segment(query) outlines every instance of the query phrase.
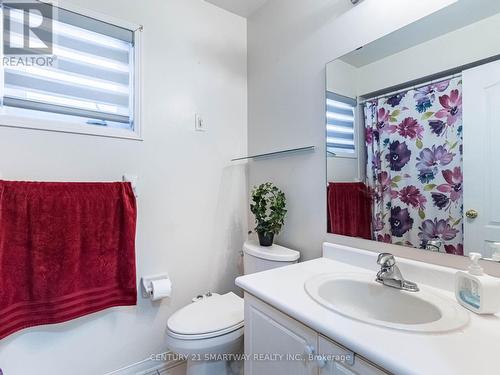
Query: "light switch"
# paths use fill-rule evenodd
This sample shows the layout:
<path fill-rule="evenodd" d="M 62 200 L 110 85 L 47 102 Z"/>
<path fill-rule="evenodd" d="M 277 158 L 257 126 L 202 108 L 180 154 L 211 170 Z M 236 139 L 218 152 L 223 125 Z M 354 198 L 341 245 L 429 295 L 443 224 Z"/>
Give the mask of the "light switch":
<path fill-rule="evenodd" d="M 205 123 L 203 119 L 199 114 L 195 114 L 195 130 L 198 131 L 203 132 L 207 130 L 206 127 Z"/>

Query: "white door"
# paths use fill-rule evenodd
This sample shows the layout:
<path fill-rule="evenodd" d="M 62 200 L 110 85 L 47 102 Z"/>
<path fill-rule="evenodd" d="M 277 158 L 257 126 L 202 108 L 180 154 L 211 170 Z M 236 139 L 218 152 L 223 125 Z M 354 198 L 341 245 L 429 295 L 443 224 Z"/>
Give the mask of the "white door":
<path fill-rule="evenodd" d="M 324 362 L 321 366 L 320 375 L 390 375 L 386 372 L 358 356 L 354 353 L 347 349 L 321 336 L 319 338 L 319 350 L 320 358 L 324 360 Z"/>
<path fill-rule="evenodd" d="M 281 313 L 255 298 L 245 294 L 245 354 L 249 356 L 245 363 L 245 375 L 318 375 L 318 367 L 314 359 L 309 359 L 309 354 L 315 353 L 317 342 L 317 333 L 298 322 Z"/>
<path fill-rule="evenodd" d="M 464 253 L 481 252 L 485 258 L 491 256 L 490 243 L 495 242 L 500 242 L 500 82 L 500 61 L 496 61 L 463 72 L 463 107 L 464 139 L 464 187 L 464 234 L 465 240 Z"/>

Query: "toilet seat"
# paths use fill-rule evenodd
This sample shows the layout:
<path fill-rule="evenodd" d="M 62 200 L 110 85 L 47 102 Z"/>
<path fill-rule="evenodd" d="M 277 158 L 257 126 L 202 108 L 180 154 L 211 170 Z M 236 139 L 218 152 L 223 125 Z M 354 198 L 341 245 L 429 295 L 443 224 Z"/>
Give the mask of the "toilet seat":
<path fill-rule="evenodd" d="M 166 339 L 166 343 L 169 349 L 178 354 L 183 355 L 190 359 L 192 355 L 198 354 L 203 355 L 208 353 L 213 354 L 240 353 L 242 348 L 243 342 L 244 328 L 242 327 L 234 331 L 216 337 L 201 339 L 192 339 L 183 337 L 179 338 L 173 337 L 171 332 L 167 332 Z"/>
<path fill-rule="evenodd" d="M 197 334 L 199 335 L 191 334 L 188 335 L 184 334 L 179 334 L 172 331 L 168 329 L 168 335 L 174 338 L 182 340 L 198 340 L 214 338 L 228 334 L 238 330 L 244 326 L 243 322 L 239 324 L 232 327 L 228 327 L 227 329 L 204 334 Z"/>
<path fill-rule="evenodd" d="M 167 332 L 170 337 L 181 340 L 200 340 L 213 338 L 225 335 L 241 329 L 244 325 L 244 300 L 231 292 L 224 295 L 215 295 L 193 303 L 181 309 L 172 315 L 167 323 Z"/>

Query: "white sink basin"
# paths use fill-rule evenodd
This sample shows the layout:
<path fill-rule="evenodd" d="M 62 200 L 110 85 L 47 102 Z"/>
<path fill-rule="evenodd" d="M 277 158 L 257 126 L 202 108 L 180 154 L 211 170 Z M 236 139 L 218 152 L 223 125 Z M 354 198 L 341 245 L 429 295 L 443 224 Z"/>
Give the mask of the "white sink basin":
<path fill-rule="evenodd" d="M 469 322 L 469 313 L 455 302 L 447 297 L 436 294 L 424 286 L 419 285 L 421 290 L 417 292 L 411 292 L 403 291 L 383 285 L 374 281 L 374 277 L 364 274 L 340 274 L 325 274 L 314 277 L 305 283 L 305 289 L 311 298 L 323 306 L 341 315 L 371 324 L 399 330 L 427 333 L 446 332 L 460 329 Z"/>

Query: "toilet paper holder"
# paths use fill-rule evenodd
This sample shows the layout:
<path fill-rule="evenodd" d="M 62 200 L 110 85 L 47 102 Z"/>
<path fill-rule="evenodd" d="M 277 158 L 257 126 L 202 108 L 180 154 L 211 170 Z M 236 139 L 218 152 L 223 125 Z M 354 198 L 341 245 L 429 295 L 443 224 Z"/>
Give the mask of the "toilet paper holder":
<path fill-rule="evenodd" d="M 155 281 L 161 280 L 165 280 L 169 279 L 169 278 L 168 274 L 158 274 L 160 275 L 148 276 L 142 277 L 141 284 L 142 282 L 142 296 L 145 298 L 150 298 L 153 290 L 152 287 L 152 282 Z"/>

